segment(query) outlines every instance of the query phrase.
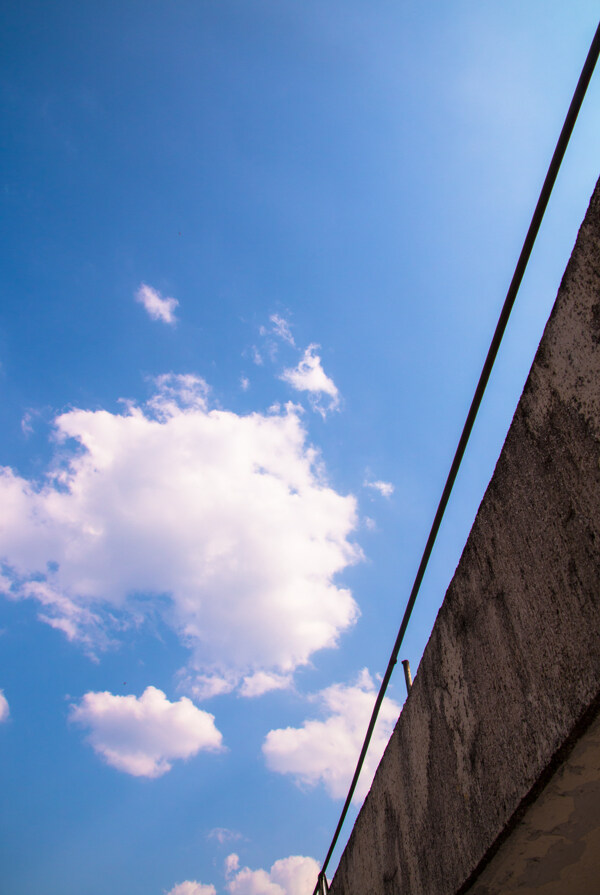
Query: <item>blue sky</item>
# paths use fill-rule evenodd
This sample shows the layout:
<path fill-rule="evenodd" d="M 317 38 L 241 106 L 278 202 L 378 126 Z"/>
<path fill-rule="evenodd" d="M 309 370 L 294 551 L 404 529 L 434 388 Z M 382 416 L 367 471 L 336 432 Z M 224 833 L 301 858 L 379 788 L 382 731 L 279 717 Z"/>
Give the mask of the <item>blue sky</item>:
<path fill-rule="evenodd" d="M 334 829 L 377 686 L 387 660 L 472 394 L 549 159 L 596 25 L 593 2 L 340 2 L 245 0 L 49 3 L 5 3 L 2 12 L 2 240 L 0 342 L 1 579 L 0 628 L 1 884 L 12 895 L 105 895 L 299 895 L 310 890 Z M 501 446 L 598 174 L 600 89 L 594 78 L 532 259 L 403 649 L 415 670 Z M 404 700 L 403 680 L 395 674 L 376 741 L 371 774 Z"/>

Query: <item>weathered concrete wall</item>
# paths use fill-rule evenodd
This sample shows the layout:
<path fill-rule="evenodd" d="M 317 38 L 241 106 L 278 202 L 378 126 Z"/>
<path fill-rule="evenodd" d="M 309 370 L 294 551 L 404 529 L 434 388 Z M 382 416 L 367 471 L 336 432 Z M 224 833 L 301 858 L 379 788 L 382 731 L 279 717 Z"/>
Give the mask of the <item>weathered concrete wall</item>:
<path fill-rule="evenodd" d="M 411 895 L 449 895 L 461 891 L 517 816 L 520 808 L 576 731 L 588 722 L 600 701 L 600 190 L 597 186 L 503 449 L 423 657 L 415 681 L 334 878 L 331 895 L 377 893 Z"/>

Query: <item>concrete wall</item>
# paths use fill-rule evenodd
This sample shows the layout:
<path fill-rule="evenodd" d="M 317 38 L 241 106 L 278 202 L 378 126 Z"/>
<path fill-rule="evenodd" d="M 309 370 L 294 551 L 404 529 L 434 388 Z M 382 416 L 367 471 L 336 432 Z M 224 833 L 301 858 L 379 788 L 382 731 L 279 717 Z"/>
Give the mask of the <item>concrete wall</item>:
<path fill-rule="evenodd" d="M 332 882 L 332 895 L 364 895 L 371 892 L 410 895 L 448 895 L 466 888 L 554 766 L 596 712 L 600 697 L 600 192 L 597 186 L 503 449 L 425 651 L 414 684 Z"/>

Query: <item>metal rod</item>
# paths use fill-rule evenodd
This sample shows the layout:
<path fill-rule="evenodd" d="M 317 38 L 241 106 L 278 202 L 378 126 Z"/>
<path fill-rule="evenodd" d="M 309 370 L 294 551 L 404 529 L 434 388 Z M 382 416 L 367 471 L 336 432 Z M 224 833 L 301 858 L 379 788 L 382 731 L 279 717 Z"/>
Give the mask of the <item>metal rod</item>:
<path fill-rule="evenodd" d="M 405 659 L 406 660 L 402 660 L 407 691 L 408 695 L 412 686 L 412 677 L 409 660 Z"/>
<path fill-rule="evenodd" d="M 328 895 L 329 891 L 329 888 L 325 872 L 322 871 L 319 875 L 318 880 L 318 891 L 319 895 Z"/>
<path fill-rule="evenodd" d="M 359 777 L 382 702 L 389 683 L 408 624 L 433 548 L 475 421 L 523 276 L 576 121 L 600 52 L 600 23 L 593 39 L 576 87 L 541 190 L 538 200 L 499 318 L 482 370 L 424 550 L 385 674 L 383 678 L 349 790 L 331 843 L 321 870 L 324 875 L 343 826 Z M 317 895 L 318 881 L 313 894 Z"/>

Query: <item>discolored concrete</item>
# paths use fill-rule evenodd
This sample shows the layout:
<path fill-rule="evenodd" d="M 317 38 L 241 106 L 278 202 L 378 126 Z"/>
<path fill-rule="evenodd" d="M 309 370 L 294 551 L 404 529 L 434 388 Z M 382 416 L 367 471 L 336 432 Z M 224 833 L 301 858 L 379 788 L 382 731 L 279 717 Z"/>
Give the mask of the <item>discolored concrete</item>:
<path fill-rule="evenodd" d="M 571 752 L 537 797 L 523 812 L 522 817 L 479 876 L 467 890 L 468 895 L 565 895 L 592 895 L 600 890 L 600 719 L 596 718 L 592 726 L 581 735 Z"/>
<path fill-rule="evenodd" d="M 522 849 L 523 827 L 559 772 L 593 730 L 600 705 L 600 189 L 597 185 L 504 446 L 426 648 L 414 684 L 332 882 L 332 894 L 433 895 L 576 892 L 577 888 L 547 888 L 561 879 L 562 867 L 583 865 L 589 842 L 597 841 L 599 820 L 592 796 L 600 776 L 597 759 L 588 790 L 573 800 L 573 812 L 556 822 L 581 831 L 579 839 L 567 836 L 547 849 L 538 836 L 539 852 L 528 859 Z M 510 837 L 518 844 L 512 858 L 507 850 Z"/>

